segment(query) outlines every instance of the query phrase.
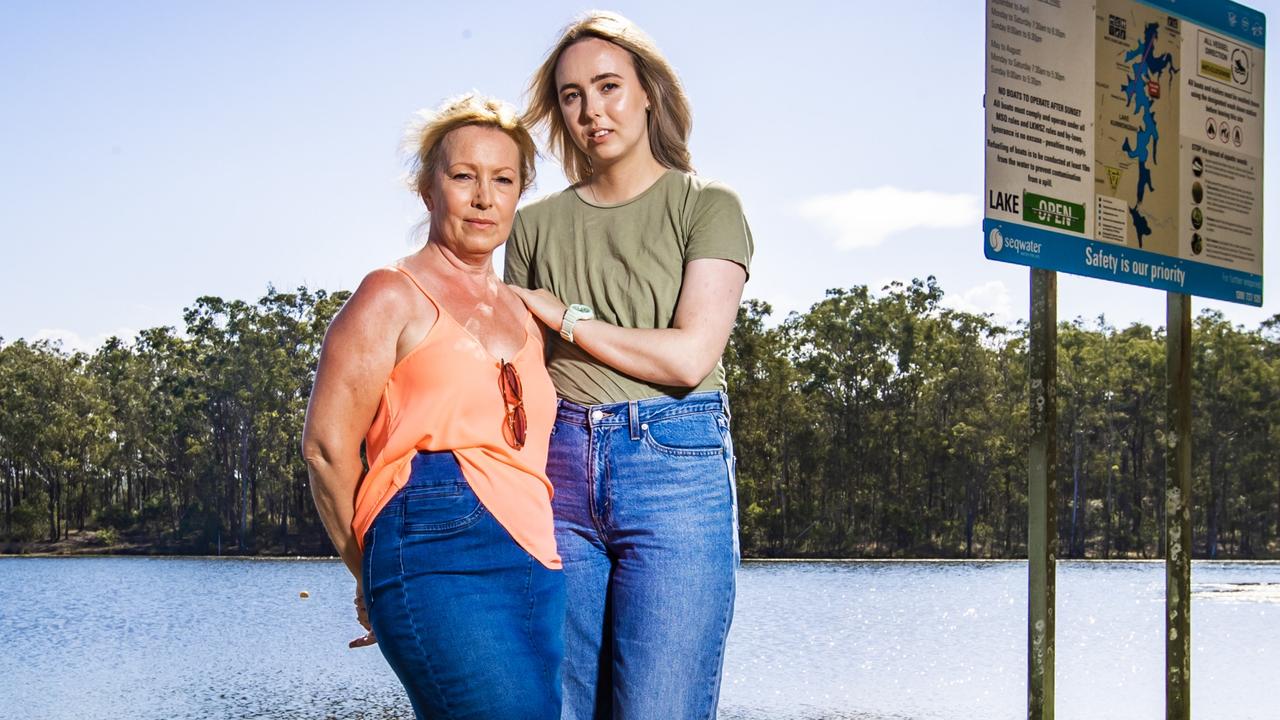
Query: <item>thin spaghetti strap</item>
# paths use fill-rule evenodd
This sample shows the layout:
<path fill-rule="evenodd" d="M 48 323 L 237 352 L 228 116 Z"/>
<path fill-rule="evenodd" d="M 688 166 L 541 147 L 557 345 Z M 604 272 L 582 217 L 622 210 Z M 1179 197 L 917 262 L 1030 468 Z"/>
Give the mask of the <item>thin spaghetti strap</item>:
<path fill-rule="evenodd" d="M 543 327 L 530 310 L 526 306 L 526 319 L 525 323 L 526 331 L 532 334 L 542 335 Z"/>
<path fill-rule="evenodd" d="M 402 266 L 394 265 L 389 267 L 405 275 L 436 309 L 438 313 L 441 309 L 441 306 L 414 276 Z"/>

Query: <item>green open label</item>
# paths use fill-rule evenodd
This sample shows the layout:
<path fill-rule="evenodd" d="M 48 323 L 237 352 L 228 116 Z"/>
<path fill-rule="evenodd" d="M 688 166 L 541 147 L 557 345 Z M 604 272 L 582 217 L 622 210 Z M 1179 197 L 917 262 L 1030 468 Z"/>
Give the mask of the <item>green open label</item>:
<path fill-rule="evenodd" d="M 1085 229 L 1085 206 L 1028 192 L 1023 192 L 1023 217 L 1025 221 L 1072 232 L 1083 233 Z"/>

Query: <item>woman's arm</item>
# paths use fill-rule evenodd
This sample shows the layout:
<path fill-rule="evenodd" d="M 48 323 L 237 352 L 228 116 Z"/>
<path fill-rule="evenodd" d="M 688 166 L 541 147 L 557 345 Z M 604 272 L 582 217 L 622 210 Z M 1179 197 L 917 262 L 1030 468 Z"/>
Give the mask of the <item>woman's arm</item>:
<path fill-rule="evenodd" d="M 655 384 L 676 387 L 695 387 L 715 368 L 733 328 L 746 279 L 746 272 L 742 266 L 729 260 L 703 258 L 690 261 L 686 266 L 671 328 L 653 329 L 622 328 L 599 320 L 578 321 L 573 331 L 574 343 L 597 360 L 627 375 Z M 554 331 L 558 333 L 566 306 L 546 289 L 532 291 L 513 286 L 513 290 L 522 298 L 536 317 Z"/>
<path fill-rule="evenodd" d="M 354 514 L 356 490 L 363 471 L 359 447 L 371 424 L 386 382 L 394 366 L 400 338 L 414 306 L 412 296 L 405 291 L 409 283 L 394 270 L 382 269 L 369 274 L 332 322 L 325 337 L 305 421 L 302 447 L 317 509 L 331 541 L 358 582 L 361 575 L 361 555 L 351 526 Z"/>

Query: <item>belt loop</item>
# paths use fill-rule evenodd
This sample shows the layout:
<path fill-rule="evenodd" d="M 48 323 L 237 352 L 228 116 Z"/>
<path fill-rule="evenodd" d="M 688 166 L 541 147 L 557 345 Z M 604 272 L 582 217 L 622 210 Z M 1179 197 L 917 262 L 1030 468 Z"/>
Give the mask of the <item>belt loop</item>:
<path fill-rule="evenodd" d="M 731 413 L 727 393 L 722 390 L 719 393 L 722 410 L 727 420 L 731 420 Z"/>
<path fill-rule="evenodd" d="M 632 399 L 628 404 L 629 425 L 630 429 L 630 436 L 632 440 L 638 440 L 641 438 L 640 431 L 640 422 L 638 408 L 638 402 Z"/>

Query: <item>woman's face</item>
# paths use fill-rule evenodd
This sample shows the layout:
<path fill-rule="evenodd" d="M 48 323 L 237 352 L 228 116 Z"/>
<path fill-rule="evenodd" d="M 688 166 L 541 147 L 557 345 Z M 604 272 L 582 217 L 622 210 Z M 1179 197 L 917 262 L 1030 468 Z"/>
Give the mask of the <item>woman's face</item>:
<path fill-rule="evenodd" d="M 623 48 L 598 38 L 589 38 L 577 42 L 565 49 L 557 62 L 555 79 L 562 116 L 577 146 L 591 158 L 594 167 L 606 166 L 637 152 L 650 153 L 647 126 L 647 110 L 650 101 L 639 81 L 631 55 Z"/>
<path fill-rule="evenodd" d="M 448 133 L 442 140 L 439 167 L 434 171 L 424 200 L 430 213 L 431 237 L 459 254 L 486 254 L 500 246 L 509 235 L 521 188 L 519 149 L 514 140 L 500 129 L 480 126 L 464 126 Z"/>

